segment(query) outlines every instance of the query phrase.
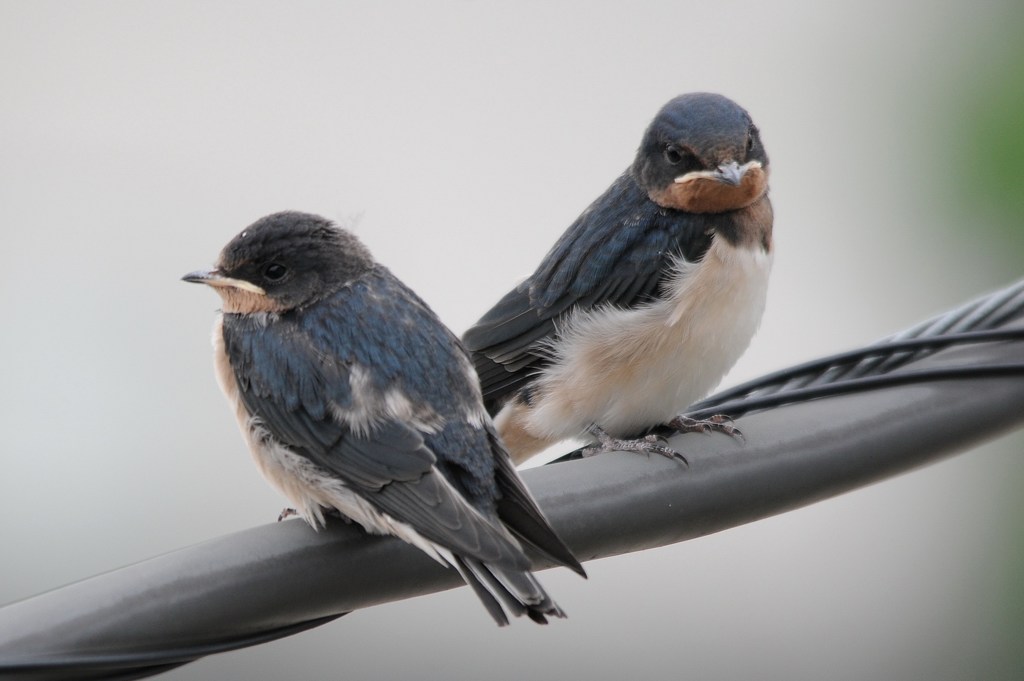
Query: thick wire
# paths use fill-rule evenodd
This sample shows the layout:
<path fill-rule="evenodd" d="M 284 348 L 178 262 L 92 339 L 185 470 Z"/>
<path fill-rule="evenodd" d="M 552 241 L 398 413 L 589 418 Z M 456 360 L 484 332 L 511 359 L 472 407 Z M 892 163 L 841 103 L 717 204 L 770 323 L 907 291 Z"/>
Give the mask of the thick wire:
<path fill-rule="evenodd" d="M 1024 339 L 1024 328 L 1001 328 L 1021 317 L 1024 310 L 1024 284 L 1023 280 L 1009 287 L 978 299 L 869 346 L 802 364 L 721 392 L 692 406 L 686 414 L 697 419 L 718 413 L 736 416 L 784 404 L 838 394 L 878 389 L 884 387 L 942 380 L 978 379 L 993 376 L 1024 375 L 1024 363 L 930 368 L 900 372 L 902 367 L 951 346 L 999 342 L 1019 342 Z M 172 648 L 138 653 L 127 652 L 35 660 L 10 661 L 0 666 L 0 672 L 35 678 L 60 679 L 114 678 L 119 679 L 141 678 L 163 672 L 208 654 L 245 647 L 296 633 L 322 624 L 341 615 L 333 615 L 239 638 L 179 649 Z"/>
<path fill-rule="evenodd" d="M 1008 321 L 1020 317 L 1024 309 L 1024 279 L 1010 286 L 974 300 L 958 308 L 920 323 L 911 328 L 866 347 L 822 358 L 776 372 L 718 393 L 691 406 L 685 414 L 693 418 L 703 418 L 718 413 L 736 417 L 763 408 L 829 395 L 867 390 L 916 381 L 971 378 L 995 375 L 991 367 L 965 367 L 956 371 L 924 369 L 904 378 L 893 372 L 910 363 L 918 361 L 940 350 L 954 346 L 986 342 L 1024 341 L 1024 327 L 1003 328 Z M 892 375 L 887 380 L 863 381 L 857 379 Z M 1013 364 L 1000 368 L 1016 374 Z M 827 389 L 811 390 L 813 386 L 833 386 Z M 774 400 L 765 399 L 770 395 L 780 395 Z"/>

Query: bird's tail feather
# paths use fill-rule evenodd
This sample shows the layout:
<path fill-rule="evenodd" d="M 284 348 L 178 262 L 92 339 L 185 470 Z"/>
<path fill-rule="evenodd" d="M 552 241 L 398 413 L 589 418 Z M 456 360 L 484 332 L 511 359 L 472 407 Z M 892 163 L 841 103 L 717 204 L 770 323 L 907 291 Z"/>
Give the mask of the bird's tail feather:
<path fill-rule="evenodd" d="M 517 473 L 511 460 L 505 452 L 504 444 L 492 429 L 488 434 L 491 440 L 492 450 L 500 453 L 494 457 L 497 465 L 497 480 L 501 496 L 497 503 L 497 512 L 503 523 L 519 538 L 557 563 L 569 568 L 585 578 L 586 572 L 578 560 L 550 524 Z"/>
<path fill-rule="evenodd" d="M 449 554 L 450 562 L 472 589 L 499 626 L 504 626 L 509 623 L 508 614 L 518 617 L 524 615 L 540 624 L 546 624 L 548 616 L 564 618 L 565 614 L 546 592 L 535 577 L 529 571 L 512 571 L 483 563 L 477 560 Z"/>

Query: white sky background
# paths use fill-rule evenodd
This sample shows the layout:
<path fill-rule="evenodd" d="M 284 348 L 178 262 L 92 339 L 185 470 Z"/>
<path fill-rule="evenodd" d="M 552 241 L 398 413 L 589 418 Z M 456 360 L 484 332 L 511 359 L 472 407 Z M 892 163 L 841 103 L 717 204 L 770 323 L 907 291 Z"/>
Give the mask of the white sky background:
<path fill-rule="evenodd" d="M 256 473 L 213 378 L 209 338 L 217 297 L 178 278 L 212 262 L 226 240 L 265 213 L 296 208 L 348 221 L 373 252 L 460 333 L 535 265 L 570 221 L 630 163 L 644 127 L 664 101 L 682 92 L 711 89 L 736 99 L 752 113 L 771 157 L 777 257 L 762 331 L 727 383 L 876 339 L 1008 282 L 1016 274 L 990 266 L 995 250 L 943 215 L 938 189 L 950 174 L 945 147 L 959 86 L 985 75 L 1004 29 L 1001 12 L 971 2 L 853 2 L 829 9 L 796 2 L 551 3 L 163 2 L 0 2 L 0 248 L 5 257 L 0 273 L 0 426 L 2 433 L 0 604 L 167 551 L 272 520 L 285 502 Z M 1004 636 L 1000 607 L 1010 582 L 1005 544 L 1024 473 L 1019 435 L 953 460 L 793 513 L 673 547 L 590 563 L 587 583 L 563 569 L 540 577 L 571 618 L 542 629 L 524 621 L 499 631 L 467 589 L 375 608 L 283 641 L 203 660 L 166 675 L 164 679 L 397 678 L 961 679 L 997 665 Z"/>

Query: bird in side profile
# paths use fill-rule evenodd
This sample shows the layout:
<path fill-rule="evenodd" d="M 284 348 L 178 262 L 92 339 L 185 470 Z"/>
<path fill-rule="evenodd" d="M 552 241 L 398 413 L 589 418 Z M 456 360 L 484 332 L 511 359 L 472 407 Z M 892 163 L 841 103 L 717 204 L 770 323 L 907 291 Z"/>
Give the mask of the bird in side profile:
<path fill-rule="evenodd" d="M 658 113 L 645 132 L 632 165 L 580 215 L 556 243 L 532 275 L 508 293 L 463 336 L 481 380 L 484 402 L 516 464 L 560 440 L 581 436 L 597 441 L 601 450 L 628 449 L 674 454 L 653 439 L 623 440 L 663 424 L 681 430 L 738 432 L 722 417 L 696 422 L 679 413 L 714 387 L 747 347 L 762 317 L 772 256 L 773 213 L 768 196 L 769 162 L 757 128 L 746 111 L 725 96 L 693 92 L 672 99 Z"/>
<path fill-rule="evenodd" d="M 545 623 L 547 616 L 565 617 L 532 574 L 522 543 L 585 576 L 582 566 L 554 531 L 519 478 L 483 406 L 477 380 L 466 350 L 423 301 L 374 259 L 354 235 L 315 215 L 284 211 L 258 220 L 227 244 L 213 270 L 189 273 L 183 280 L 213 286 L 224 302 L 213 332 L 216 374 L 259 469 L 314 529 L 325 522 L 325 513 L 334 510 L 373 533 L 394 535 L 458 571 L 500 625 L 509 623 L 506 611 Z"/>

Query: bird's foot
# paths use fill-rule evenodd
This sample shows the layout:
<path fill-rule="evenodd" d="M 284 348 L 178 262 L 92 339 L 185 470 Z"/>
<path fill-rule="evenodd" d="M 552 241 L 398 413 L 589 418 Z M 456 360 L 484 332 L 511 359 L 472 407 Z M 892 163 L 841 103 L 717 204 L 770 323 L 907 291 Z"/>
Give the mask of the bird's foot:
<path fill-rule="evenodd" d="M 719 414 L 703 419 L 695 419 L 679 414 L 665 425 L 679 433 L 699 432 L 707 434 L 714 432 L 720 432 L 743 441 L 745 440 L 743 434 L 734 424 L 733 419 L 726 415 Z"/>
<path fill-rule="evenodd" d="M 334 507 L 323 507 L 322 512 L 325 517 L 331 517 L 343 519 L 347 524 L 353 522 Z M 282 510 L 276 520 L 279 522 L 291 517 L 300 515 L 296 509 L 288 507 Z"/>
<path fill-rule="evenodd" d="M 687 459 L 682 454 L 671 448 L 661 444 L 664 440 L 653 433 L 640 438 L 630 439 L 620 439 L 611 437 L 604 429 L 594 424 L 587 431 L 597 439 L 597 445 L 582 449 L 582 456 L 587 457 L 601 453 L 615 451 L 642 452 L 647 454 L 656 453 L 669 458 L 675 458 L 688 465 Z"/>

